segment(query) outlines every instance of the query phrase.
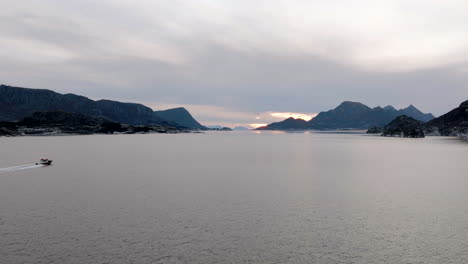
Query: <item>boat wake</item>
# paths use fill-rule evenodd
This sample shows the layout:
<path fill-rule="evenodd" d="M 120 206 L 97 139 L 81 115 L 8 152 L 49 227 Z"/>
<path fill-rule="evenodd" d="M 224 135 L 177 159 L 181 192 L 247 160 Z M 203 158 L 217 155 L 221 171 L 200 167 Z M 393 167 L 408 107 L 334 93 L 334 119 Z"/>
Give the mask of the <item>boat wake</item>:
<path fill-rule="evenodd" d="M 21 170 L 31 169 L 43 167 L 46 165 L 38 164 L 27 164 L 25 165 L 16 166 L 12 167 L 4 168 L 0 168 L 0 173 L 13 172 Z"/>

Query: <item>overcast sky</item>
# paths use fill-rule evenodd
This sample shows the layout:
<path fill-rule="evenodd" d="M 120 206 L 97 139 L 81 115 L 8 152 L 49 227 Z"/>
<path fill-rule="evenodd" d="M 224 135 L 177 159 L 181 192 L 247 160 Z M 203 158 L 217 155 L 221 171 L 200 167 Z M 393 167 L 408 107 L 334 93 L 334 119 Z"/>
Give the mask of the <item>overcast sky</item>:
<path fill-rule="evenodd" d="M 185 106 L 203 124 L 241 125 L 266 123 L 282 119 L 290 113 L 303 114 L 309 118 L 315 113 L 333 108 L 345 100 L 359 101 L 372 107 L 391 104 L 398 108 L 413 104 L 421 110 L 439 115 L 452 109 L 468 98 L 468 1 L 460 0 L 203 0 L 0 0 L 0 82 L 11 85 L 38 88 L 47 88 L 63 93 L 71 92 L 95 99 L 105 98 L 145 103 L 156 110 L 174 106 Z"/>

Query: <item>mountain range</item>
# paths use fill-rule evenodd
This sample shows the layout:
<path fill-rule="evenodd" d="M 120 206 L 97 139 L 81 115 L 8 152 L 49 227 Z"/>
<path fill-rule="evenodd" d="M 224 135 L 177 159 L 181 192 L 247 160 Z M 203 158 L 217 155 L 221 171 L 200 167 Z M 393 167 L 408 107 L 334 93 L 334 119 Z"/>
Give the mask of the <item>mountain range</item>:
<path fill-rule="evenodd" d="M 125 128 L 127 132 L 137 132 L 149 125 L 152 130 L 161 132 L 176 131 L 172 129 L 208 129 L 195 120 L 191 114 L 183 107 L 158 111 L 154 111 L 150 108 L 141 104 L 120 102 L 109 100 L 92 100 L 83 96 L 72 94 L 61 94 L 47 89 L 33 89 L 0 85 L 0 122 L 7 126 L 9 122 L 16 122 L 15 126 L 21 126 L 27 118 L 33 116 L 38 120 L 44 120 L 50 117 L 55 121 L 58 117 L 73 120 L 83 120 L 80 116 L 66 115 L 62 113 L 73 113 L 108 121 L 100 123 L 107 124 L 116 123 Z M 314 118 L 308 121 L 301 119 L 289 118 L 280 122 L 270 124 L 258 129 L 265 130 L 300 130 L 315 129 L 322 130 L 345 129 L 367 129 L 374 126 L 376 132 L 391 128 L 395 130 L 397 134 L 402 131 L 412 132 L 411 129 L 422 129 L 426 135 L 468 135 L 468 101 L 461 103 L 459 107 L 437 118 L 430 114 L 423 113 L 412 105 L 398 110 L 391 106 L 371 108 L 361 103 L 346 101 L 334 109 L 325 112 L 321 112 Z M 401 117 L 390 126 L 384 127 L 397 117 Z M 45 112 L 40 115 L 36 112 Z M 95 131 L 99 126 L 94 126 Z"/>
<path fill-rule="evenodd" d="M 382 136 L 401 137 L 408 137 L 419 138 L 427 136 L 425 135 L 434 136 L 459 136 L 468 138 L 468 101 L 464 101 L 460 106 L 445 114 L 437 118 L 435 118 L 427 122 L 422 122 L 405 115 L 399 116 L 383 128 L 374 127 L 366 132 L 379 134 L 380 132 Z"/>
<path fill-rule="evenodd" d="M 361 103 L 357 102 L 345 101 L 334 109 L 325 112 L 321 112 L 315 117 L 308 121 L 300 119 L 289 118 L 283 121 L 270 124 L 264 127 L 258 128 L 260 130 L 300 130 L 315 129 L 322 130 L 345 129 L 368 129 L 369 127 L 376 126 L 380 127 L 386 125 L 398 116 L 406 115 L 422 122 L 427 122 L 435 117 L 431 114 L 427 114 L 423 113 L 415 107 L 411 105 L 406 108 L 397 110 L 391 106 L 371 108 Z"/>
<path fill-rule="evenodd" d="M 425 133 L 429 135 L 439 135 L 446 136 L 463 135 L 468 136 L 468 100 L 461 103 L 458 107 L 443 115 L 437 118 L 435 118 L 427 122 L 422 125 Z"/>
<path fill-rule="evenodd" d="M 16 87 L 5 85 L 0 85 L 0 121 L 18 121 L 36 112 L 59 111 L 82 114 L 88 116 L 97 117 L 120 123 L 132 125 L 139 125 L 162 124 L 193 129 L 204 129 L 206 128 L 196 121 L 186 109 L 182 108 L 177 108 L 161 111 L 154 111 L 150 108 L 141 104 L 120 102 L 109 100 L 99 100 L 95 101 L 83 96 L 72 94 L 62 94 L 46 89 L 35 89 Z"/>

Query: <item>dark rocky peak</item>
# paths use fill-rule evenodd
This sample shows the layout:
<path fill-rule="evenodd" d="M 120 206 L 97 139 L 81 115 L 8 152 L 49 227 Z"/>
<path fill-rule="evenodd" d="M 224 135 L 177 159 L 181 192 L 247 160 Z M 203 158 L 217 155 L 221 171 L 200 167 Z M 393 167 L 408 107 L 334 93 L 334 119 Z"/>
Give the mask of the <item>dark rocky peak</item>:
<path fill-rule="evenodd" d="M 178 107 L 176 108 L 169 109 L 165 110 L 157 111 L 155 112 L 162 113 L 164 112 L 167 113 L 169 112 L 176 115 L 190 115 L 189 111 L 187 110 L 183 107 Z"/>
<path fill-rule="evenodd" d="M 404 111 L 412 112 L 423 113 L 418 109 L 413 105 L 411 104 L 407 107 L 399 110 Z"/>
<path fill-rule="evenodd" d="M 372 110 L 369 107 L 359 102 L 345 101 L 333 110 L 355 111 L 358 110 Z"/>
<path fill-rule="evenodd" d="M 184 107 L 175 107 L 177 108 L 173 108 L 170 110 L 179 112 L 184 113 L 188 113 L 188 109 L 187 111 Z"/>
<path fill-rule="evenodd" d="M 92 100 L 84 96 L 80 95 L 73 94 L 71 93 L 66 93 L 68 94 L 63 94 L 63 96 L 71 99 L 76 99 L 87 100 L 92 101 Z"/>
<path fill-rule="evenodd" d="M 61 95 L 50 90 L 44 89 L 35 89 L 16 87 L 11 86 L 7 85 L 0 85 L 0 94 L 3 96 L 0 96 L 0 102 L 4 102 L 10 104 L 20 104 L 24 103 L 29 104 L 37 104 L 46 99 L 52 100 Z"/>
<path fill-rule="evenodd" d="M 384 130 L 382 136 L 401 137 L 424 138 L 425 136 L 422 126 L 423 122 L 417 120 L 411 117 L 403 115 L 396 118 L 383 128 Z"/>
<path fill-rule="evenodd" d="M 468 107 L 468 100 L 460 104 L 460 108 L 464 108 L 467 109 Z"/>
<path fill-rule="evenodd" d="M 290 117 L 286 119 L 281 122 L 278 123 L 289 124 L 305 124 L 308 122 L 300 118 L 296 118 L 298 119 L 291 117 Z"/>
<path fill-rule="evenodd" d="M 404 125 L 419 125 L 424 123 L 411 117 L 404 115 L 402 115 L 397 117 L 387 125 L 386 124 L 385 128 L 392 128 Z"/>
<path fill-rule="evenodd" d="M 434 134 L 448 135 L 452 135 L 462 133 L 468 133 L 468 101 L 466 101 L 462 103 L 461 102 L 460 106 L 445 114 L 426 123 L 425 125 L 428 130 L 432 130 Z"/>
<path fill-rule="evenodd" d="M 386 106 L 382 109 L 389 111 L 397 111 L 393 106 L 389 105 Z"/>
<path fill-rule="evenodd" d="M 28 91 L 42 91 L 53 92 L 53 91 L 46 89 L 38 89 L 26 88 L 10 86 L 10 85 L 1 84 L 0 87 L 1 90 L 4 91 L 8 90 L 15 91 L 19 90 L 23 92 Z"/>
<path fill-rule="evenodd" d="M 206 127 L 202 125 L 197 121 L 195 120 L 188 110 L 182 107 L 177 107 L 179 108 L 167 109 L 169 110 L 156 111 L 154 112 L 154 116 L 177 123 L 180 126 L 193 129 L 207 129 Z"/>
<path fill-rule="evenodd" d="M 272 123 L 265 127 L 258 128 L 258 130 L 292 130 L 296 129 L 299 130 L 303 129 L 307 129 L 307 126 L 308 122 L 302 119 L 298 118 L 296 119 L 292 117 L 290 117 L 280 122 Z"/>

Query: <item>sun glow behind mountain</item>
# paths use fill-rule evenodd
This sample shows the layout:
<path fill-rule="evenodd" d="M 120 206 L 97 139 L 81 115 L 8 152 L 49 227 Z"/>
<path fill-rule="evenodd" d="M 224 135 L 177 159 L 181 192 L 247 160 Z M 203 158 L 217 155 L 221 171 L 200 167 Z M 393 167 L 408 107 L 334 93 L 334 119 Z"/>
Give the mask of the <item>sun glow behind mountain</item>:
<path fill-rule="evenodd" d="M 255 129 L 256 128 L 267 126 L 269 124 L 263 123 L 252 123 L 254 124 L 249 124 L 250 127 Z"/>
<path fill-rule="evenodd" d="M 273 117 L 277 118 L 286 119 L 292 117 L 296 119 L 300 118 L 301 119 L 308 121 L 315 117 L 318 114 L 307 114 L 301 113 L 283 112 L 274 112 L 270 114 Z"/>
<path fill-rule="evenodd" d="M 281 121 L 283 120 L 291 117 L 297 119 L 299 118 L 308 121 L 318 115 L 316 113 L 308 114 L 304 113 L 284 112 L 266 112 L 268 113 L 263 113 L 258 115 L 255 119 L 258 120 L 268 120 L 271 122 Z M 253 123 L 248 125 L 253 128 L 257 128 L 262 127 L 267 125 L 267 123 Z"/>
<path fill-rule="evenodd" d="M 402 105 L 415 104 L 436 114 L 446 113 L 463 98 L 468 98 L 468 30 L 468 0 L 381 0 L 319 1 L 297 0 L 256 1 L 246 0 L 185 0 L 181 1 L 137 0 L 72 1 L 41 0 L 37 1 L 2 1 L 1 17 L 0 54 L 2 68 L 0 78 L 4 83 L 19 86 L 51 89 L 61 93 L 78 93 L 93 98 L 111 98 L 123 101 L 147 101 L 171 103 L 180 106 L 200 105 L 228 111 L 230 115 L 221 116 L 224 112 L 211 113 L 221 118 L 201 118 L 201 122 L 208 124 L 234 124 L 268 123 L 267 118 L 278 120 L 271 116 L 254 121 L 258 113 L 318 111 L 328 109 L 338 102 L 351 99 L 368 102 L 374 105 Z M 201 116 L 195 108 L 191 113 Z"/>
<path fill-rule="evenodd" d="M 317 115 L 317 113 L 283 112 L 277 111 L 262 111 L 258 112 L 244 111 L 240 111 L 236 109 L 225 107 L 207 105 L 185 104 L 183 106 L 189 110 L 192 113 L 193 117 L 204 125 L 208 126 L 212 126 L 216 125 L 230 127 L 242 126 L 250 128 L 257 128 L 275 122 L 279 122 L 290 117 L 303 119 L 308 121 Z M 169 109 L 179 107 L 182 105 L 176 103 L 154 102 L 149 102 L 142 101 L 138 102 L 150 107 L 154 110 Z"/>

